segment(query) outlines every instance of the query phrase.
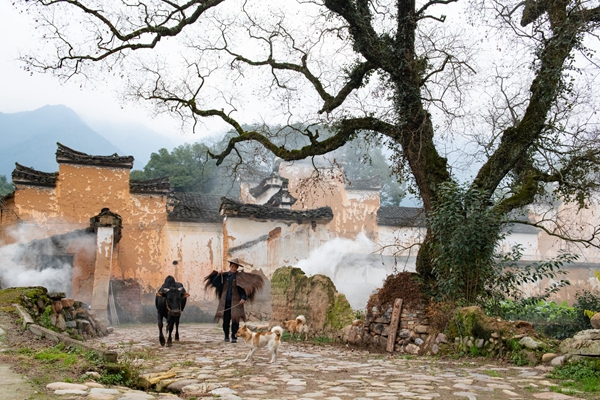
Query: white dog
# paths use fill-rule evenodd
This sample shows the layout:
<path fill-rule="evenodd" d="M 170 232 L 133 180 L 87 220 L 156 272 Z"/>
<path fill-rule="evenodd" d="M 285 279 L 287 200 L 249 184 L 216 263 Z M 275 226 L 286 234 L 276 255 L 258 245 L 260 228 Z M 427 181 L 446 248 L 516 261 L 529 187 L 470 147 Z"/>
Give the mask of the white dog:
<path fill-rule="evenodd" d="M 252 363 L 252 357 L 255 351 L 260 348 L 267 347 L 271 355 L 271 359 L 269 363 L 275 362 L 277 358 L 277 352 L 280 342 L 281 336 L 284 330 L 279 326 L 273 327 L 270 332 L 251 332 L 245 325 L 239 328 L 236 336 L 243 339 L 247 345 L 251 348 L 244 362 L 250 360 Z"/>

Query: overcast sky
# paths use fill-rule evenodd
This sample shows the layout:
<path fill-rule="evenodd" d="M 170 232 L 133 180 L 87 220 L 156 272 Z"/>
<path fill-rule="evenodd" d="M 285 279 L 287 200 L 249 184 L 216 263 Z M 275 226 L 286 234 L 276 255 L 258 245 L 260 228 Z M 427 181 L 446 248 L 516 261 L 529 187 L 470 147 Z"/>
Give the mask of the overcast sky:
<path fill-rule="evenodd" d="M 177 121 L 165 118 L 157 119 L 151 117 L 147 109 L 130 105 L 121 104 L 118 95 L 107 86 L 80 88 L 77 84 L 61 84 L 58 79 L 50 75 L 37 73 L 32 76 L 22 69 L 22 65 L 16 60 L 21 52 L 35 46 L 34 40 L 33 27 L 27 15 L 22 15 L 18 13 L 9 1 L 0 1 L 0 12 L 3 22 L 0 26 L 0 78 L 2 82 L 0 96 L 0 113 L 12 113 L 24 111 L 31 111 L 46 105 L 52 105 L 63 104 L 74 110 L 81 116 L 88 119 L 105 119 L 109 118 L 114 121 L 139 122 L 162 134 L 180 139 L 183 134 L 180 130 Z M 199 135 L 183 135 L 197 141 Z"/>

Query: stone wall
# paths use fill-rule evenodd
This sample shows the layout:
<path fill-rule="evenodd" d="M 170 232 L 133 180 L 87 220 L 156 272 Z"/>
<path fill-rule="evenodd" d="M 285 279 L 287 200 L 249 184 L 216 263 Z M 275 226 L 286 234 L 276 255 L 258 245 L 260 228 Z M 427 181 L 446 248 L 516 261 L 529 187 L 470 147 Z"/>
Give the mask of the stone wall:
<path fill-rule="evenodd" d="M 351 323 L 353 316 L 353 312 L 345 296 L 337 292 L 331 279 L 323 275 L 306 276 L 302 270 L 289 266 L 276 269 L 271 280 L 271 302 L 272 312 L 270 320 L 270 326 L 280 324 L 286 320 L 294 319 L 299 315 L 304 315 L 307 320 L 307 324 L 312 335 L 334 336 L 343 327 Z"/>
<path fill-rule="evenodd" d="M 429 351 L 435 355 L 438 351 L 437 344 L 446 340 L 442 335 L 430 336 L 430 328 L 429 321 L 425 314 L 425 306 L 417 302 L 402 307 L 394 348 L 395 353 L 423 354 Z M 393 307 L 390 307 L 383 311 L 374 305 L 367 313 L 364 321 L 354 321 L 352 325 L 346 327 L 338 333 L 338 338 L 344 342 L 378 351 L 386 351 L 390 331 Z"/>

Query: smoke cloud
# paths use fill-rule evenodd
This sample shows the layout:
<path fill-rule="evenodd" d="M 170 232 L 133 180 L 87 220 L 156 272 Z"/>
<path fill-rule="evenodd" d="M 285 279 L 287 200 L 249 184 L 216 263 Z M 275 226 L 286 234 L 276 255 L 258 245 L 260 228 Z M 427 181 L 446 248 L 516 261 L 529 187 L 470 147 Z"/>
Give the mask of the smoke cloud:
<path fill-rule="evenodd" d="M 353 309 L 358 310 L 365 309 L 369 297 L 377 288 L 381 287 L 387 275 L 394 271 L 394 262 L 393 257 L 384 257 L 378 254 L 372 254 L 376 249 L 376 244 L 367 238 L 365 234 L 361 232 L 354 240 L 339 238 L 333 239 L 312 252 L 308 258 L 297 263 L 296 267 L 300 268 L 309 277 L 317 274 L 321 274 L 329 277 L 335 285 L 337 290 L 345 295 Z"/>
<path fill-rule="evenodd" d="M 72 262 L 73 258 L 72 254 L 81 250 L 90 251 L 95 251 L 93 244 L 86 236 L 75 233 L 68 233 L 68 239 L 62 241 L 58 240 L 40 239 L 39 237 L 42 233 L 38 227 L 21 226 L 10 231 L 10 236 L 17 242 L 9 244 L 0 243 L 0 284 L 1 288 L 15 287 L 42 286 L 51 291 L 65 292 L 67 296 L 72 296 L 72 287 L 73 269 Z"/>

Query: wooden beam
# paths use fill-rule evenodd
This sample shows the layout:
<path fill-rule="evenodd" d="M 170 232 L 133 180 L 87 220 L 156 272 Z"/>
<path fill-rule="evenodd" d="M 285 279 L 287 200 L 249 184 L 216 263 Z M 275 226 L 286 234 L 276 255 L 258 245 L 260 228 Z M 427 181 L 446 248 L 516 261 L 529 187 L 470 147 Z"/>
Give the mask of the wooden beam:
<path fill-rule="evenodd" d="M 390 325 L 389 330 L 388 339 L 386 349 L 387 352 L 394 352 L 395 343 L 399 325 L 402 306 L 404 300 L 397 298 L 394 303 Z"/>

